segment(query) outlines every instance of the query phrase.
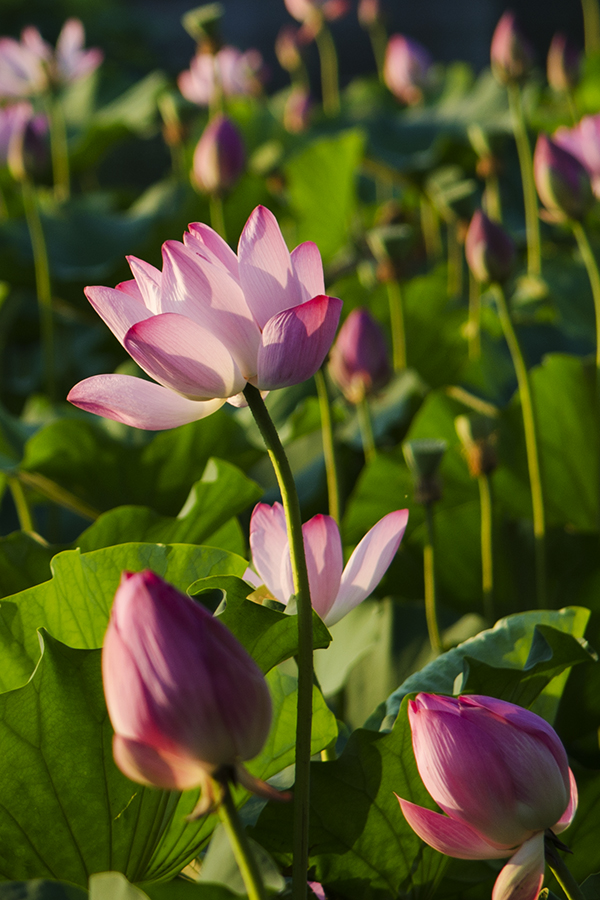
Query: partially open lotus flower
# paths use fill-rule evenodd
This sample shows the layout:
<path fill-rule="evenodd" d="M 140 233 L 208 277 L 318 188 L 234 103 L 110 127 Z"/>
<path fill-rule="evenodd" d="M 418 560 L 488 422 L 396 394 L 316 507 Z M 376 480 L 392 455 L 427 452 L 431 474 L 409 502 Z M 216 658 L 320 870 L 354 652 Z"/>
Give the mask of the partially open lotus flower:
<path fill-rule="evenodd" d="M 185 790 L 201 786 L 203 796 L 194 814 L 199 815 L 211 809 L 214 798 L 212 779 L 234 778 L 250 790 L 275 799 L 286 799 L 268 785 L 253 778 L 241 764 L 259 754 L 269 734 L 272 714 L 270 693 L 262 672 L 229 629 L 197 602 L 175 589 L 150 570 L 136 574 L 124 573 L 115 597 L 102 654 L 102 672 L 107 705 L 114 731 L 113 750 L 116 763 L 126 776 L 137 782 L 170 790 Z"/>
<path fill-rule="evenodd" d="M 563 747 L 554 729 L 539 716 L 514 704 L 484 696 L 443 697 L 420 692 L 408 708 L 413 747 L 419 773 L 427 789 L 443 813 L 435 812 L 398 797 L 405 819 L 421 839 L 440 852 L 461 859 L 493 859 L 511 857 L 498 876 L 492 896 L 493 900 L 535 900 L 542 886 L 545 865 L 544 832 L 549 828 L 557 835 L 571 824 L 577 805 L 577 787 Z"/>
<path fill-rule="evenodd" d="M 408 509 L 391 512 L 378 522 L 363 538 L 344 567 L 342 547 L 339 529 L 334 519 L 326 515 L 316 515 L 302 526 L 312 604 L 327 626 L 333 625 L 371 594 L 391 564 L 404 534 L 408 519 Z M 259 577 L 249 568 L 244 577 L 257 587 L 264 584 L 278 601 L 286 606 L 294 593 L 294 588 L 284 510 L 280 503 L 276 503 L 271 507 L 261 503 L 254 508 L 250 525 L 250 541 L 253 565 Z"/>
<path fill-rule="evenodd" d="M 500 224 L 489 219 L 482 210 L 477 210 L 473 216 L 466 235 L 465 244 L 465 254 L 470 270 L 479 283 L 496 282 L 502 284 L 508 279 L 514 266 L 515 258 L 515 249 L 513 241 Z"/>
<path fill-rule="evenodd" d="M 552 138 L 553 142 L 576 157 L 585 168 L 590 176 L 593 191 L 596 197 L 600 197 L 600 115 L 591 115 L 583 117 L 577 125 L 571 128 L 562 125 L 554 134 Z"/>
<path fill-rule="evenodd" d="M 552 39 L 547 58 L 547 74 L 548 82 L 554 91 L 565 92 L 572 90 L 577 85 L 580 76 L 582 61 L 582 54 L 563 33 L 556 33 Z"/>
<path fill-rule="evenodd" d="M 387 45 L 384 64 L 384 81 L 391 92 L 404 103 L 411 105 L 419 102 L 423 95 L 423 89 L 427 82 L 432 62 L 432 58 L 428 51 L 418 42 L 401 34 L 395 34 L 390 37 Z"/>
<path fill-rule="evenodd" d="M 178 78 L 178 86 L 183 96 L 191 102 L 204 106 L 209 106 L 221 92 L 225 97 L 256 94 L 260 90 L 263 61 L 261 54 L 253 49 L 243 52 L 233 46 L 225 46 L 215 54 L 203 51 L 197 53 L 190 63 L 190 68 L 181 73 Z"/>
<path fill-rule="evenodd" d="M 514 13 L 506 11 L 499 20 L 493 35 L 491 45 L 491 63 L 492 71 L 497 80 L 502 84 L 517 83 L 524 81 L 530 73 L 532 68 L 534 55 L 532 46 L 522 33 Z"/>
<path fill-rule="evenodd" d="M 237 128 L 229 118 L 220 114 L 210 121 L 203 133 L 195 149 L 193 160 L 193 179 L 202 190 L 210 194 L 221 194 L 231 189 L 238 180 L 244 169 L 245 161 L 245 152 L 242 138 Z"/>
<path fill-rule="evenodd" d="M 571 153 L 553 141 L 546 135 L 540 134 L 537 141 L 533 160 L 534 174 L 537 191 L 543 203 L 552 216 L 559 220 L 569 219 L 582 220 L 593 204 L 593 194 L 589 175 L 584 165 Z"/>
<path fill-rule="evenodd" d="M 259 205 L 251 215 L 240 237 L 237 256 L 223 239 L 202 222 L 190 225 L 182 243 L 168 240 L 163 246 L 163 272 L 137 258 L 128 259 L 135 278 L 114 288 L 98 286 L 85 289 L 89 301 L 135 361 L 155 382 L 120 374 L 97 375 L 80 382 L 70 392 L 68 400 L 83 409 L 143 429 L 162 430 L 194 421 L 211 414 L 229 399 L 236 406 L 244 399 L 241 395 L 248 382 L 262 391 L 297 384 L 313 376 L 321 365 L 333 341 L 341 309 L 341 300 L 324 295 L 323 265 L 315 243 L 302 243 L 290 255 L 274 215 Z"/>

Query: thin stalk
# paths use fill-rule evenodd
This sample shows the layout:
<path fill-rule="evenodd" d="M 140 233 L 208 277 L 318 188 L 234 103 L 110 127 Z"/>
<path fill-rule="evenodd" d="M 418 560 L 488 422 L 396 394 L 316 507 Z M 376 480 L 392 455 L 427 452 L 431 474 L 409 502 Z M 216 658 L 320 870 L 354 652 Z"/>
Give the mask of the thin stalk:
<path fill-rule="evenodd" d="M 367 398 L 363 397 L 356 405 L 356 409 L 359 427 L 361 434 L 364 455 L 366 464 L 371 463 L 376 457 L 376 447 L 373 432 L 369 406 Z"/>
<path fill-rule="evenodd" d="M 19 522 L 20 529 L 25 532 L 35 532 L 35 526 L 30 506 L 25 492 L 21 483 L 17 477 L 8 476 L 8 484 L 13 500 Z"/>
<path fill-rule="evenodd" d="M 461 245 L 458 238 L 458 226 L 456 218 L 453 216 L 447 219 L 447 290 L 449 297 L 457 297 L 462 294 L 463 274 L 463 257 Z"/>
<path fill-rule="evenodd" d="M 420 212 L 421 228 L 428 260 L 431 264 L 437 262 L 441 256 L 443 251 L 438 217 L 432 203 L 426 195 L 422 194 L 420 200 Z"/>
<path fill-rule="evenodd" d="M 479 281 L 475 278 L 469 269 L 469 300 L 468 323 L 467 327 L 468 331 L 468 356 L 469 360 L 478 360 L 481 356 L 481 332 L 480 328 L 481 308 L 481 290 Z"/>
<path fill-rule="evenodd" d="M 527 267 L 529 276 L 541 276 L 541 246 L 537 195 L 534 178 L 532 156 L 522 103 L 521 90 L 519 84 L 511 83 L 507 87 L 514 135 L 516 143 L 520 167 L 524 199 L 527 243 Z"/>
<path fill-rule="evenodd" d="M 596 360 L 597 382 L 600 387 L 600 274 L 598 265 L 585 230 L 581 222 L 576 221 L 572 221 L 571 224 L 585 266 L 587 271 L 592 291 L 595 311 L 596 329 Z M 598 396 L 600 402 L 600 392 Z"/>
<path fill-rule="evenodd" d="M 481 542 L 482 576 L 483 610 L 485 618 L 490 622 L 494 622 L 493 601 L 493 559 L 492 508 L 491 482 L 488 473 L 482 473 L 478 478 L 480 501 Z"/>
<path fill-rule="evenodd" d="M 387 43 L 387 35 L 386 30 L 381 21 L 377 20 L 367 27 L 377 68 L 379 80 L 382 84 L 384 81 L 384 71 L 385 55 Z"/>
<path fill-rule="evenodd" d="M 433 651 L 437 656 L 443 651 L 437 617 L 434 548 L 433 504 L 429 502 L 424 505 L 426 528 L 426 542 L 424 548 L 424 571 L 426 620 L 430 642 Z"/>
<path fill-rule="evenodd" d="M 551 859 L 546 855 L 546 861 L 549 867 L 560 886 L 569 900 L 585 900 L 584 894 L 562 858 L 557 853 L 553 853 Z"/>
<path fill-rule="evenodd" d="M 485 211 L 489 218 L 502 224 L 502 209 L 499 185 L 499 180 L 497 174 L 491 174 L 486 177 L 485 182 L 484 205 Z"/>
<path fill-rule="evenodd" d="M 302 531 L 302 526 L 299 502 L 292 471 L 277 432 L 259 391 L 249 384 L 243 392 L 264 440 L 276 475 L 282 498 L 286 519 L 298 619 L 298 698 L 295 758 L 296 762 L 296 776 L 294 794 L 293 862 L 292 871 L 292 900 L 305 900 L 308 863 L 308 849 L 310 794 L 310 772 L 313 670 L 312 608 Z"/>
<path fill-rule="evenodd" d="M 546 605 L 546 584 L 545 515 L 534 411 L 528 373 L 517 337 L 513 327 L 502 287 L 495 283 L 492 287 L 495 296 L 500 320 L 513 362 L 517 379 L 522 411 L 532 502 L 535 549 L 536 588 L 538 606 L 544 609 Z"/>
<path fill-rule="evenodd" d="M 338 64 L 336 48 L 329 28 L 323 23 L 315 38 L 318 50 L 320 63 L 322 92 L 323 110 L 327 116 L 337 116 L 340 111 Z"/>
<path fill-rule="evenodd" d="M 397 279 L 392 279 L 387 282 L 387 287 L 390 317 L 392 340 L 393 363 L 394 371 L 397 372 L 403 371 L 407 365 L 407 357 L 405 328 L 402 293 L 400 285 Z"/>
<path fill-rule="evenodd" d="M 85 518 L 94 521 L 101 515 L 100 511 L 92 507 L 61 486 L 39 473 L 32 473 L 21 470 L 16 477 L 21 483 L 31 488 L 56 504 Z"/>
<path fill-rule="evenodd" d="M 211 193 L 209 198 L 211 226 L 224 240 L 227 240 L 222 197 L 216 193 Z"/>
<path fill-rule="evenodd" d="M 588 55 L 600 52 L 600 13 L 598 0 L 581 0 L 584 23 L 584 33 L 585 51 Z"/>
<path fill-rule="evenodd" d="M 329 393 L 323 369 L 319 369 L 314 376 L 318 396 L 321 419 L 322 440 L 327 482 L 329 514 L 339 526 L 341 516 L 340 497 L 333 428 Z"/>
<path fill-rule="evenodd" d="M 229 840 L 246 889 L 249 900 L 267 900 L 267 894 L 261 874 L 244 828 L 241 822 L 230 792 L 229 784 L 227 782 L 218 784 L 222 794 L 218 809 L 219 817 Z"/>
<path fill-rule="evenodd" d="M 49 264 L 46 243 L 38 205 L 36 192 L 34 187 L 26 177 L 21 183 L 24 209 L 33 252 L 36 289 L 40 318 L 41 341 L 42 347 L 42 365 L 44 386 L 50 399 L 54 400 L 56 395 L 55 376 L 54 332 L 52 306 L 52 297 Z"/>
<path fill-rule="evenodd" d="M 70 169 L 66 125 L 60 100 L 56 97 L 50 97 L 48 101 L 50 128 L 50 138 L 55 200 L 60 202 L 69 199 L 70 193 Z"/>

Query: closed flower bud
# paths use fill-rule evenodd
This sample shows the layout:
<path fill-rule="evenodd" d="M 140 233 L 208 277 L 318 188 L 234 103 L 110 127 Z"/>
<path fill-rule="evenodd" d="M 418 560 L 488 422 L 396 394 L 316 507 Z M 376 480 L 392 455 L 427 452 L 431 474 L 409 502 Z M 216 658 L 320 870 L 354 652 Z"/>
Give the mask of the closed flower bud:
<path fill-rule="evenodd" d="M 300 47 L 301 41 L 300 29 L 292 24 L 286 24 L 280 29 L 275 42 L 275 52 L 279 63 L 286 71 L 295 72 L 301 66 L 302 62 L 301 51 Z"/>
<path fill-rule="evenodd" d="M 293 87 L 288 96 L 284 105 L 283 116 L 283 122 L 285 129 L 291 133 L 300 133 L 309 127 L 311 113 L 313 105 L 308 91 L 301 86 Z"/>
<path fill-rule="evenodd" d="M 197 815 L 207 811 L 213 805 L 212 778 L 234 777 L 249 789 L 272 796 L 277 791 L 251 777 L 240 763 L 259 754 L 269 733 L 272 712 L 269 690 L 260 669 L 228 629 L 199 604 L 149 571 L 135 574 L 124 573 L 115 597 L 102 655 L 103 682 L 108 710 L 115 732 L 113 747 L 116 764 L 132 780 L 170 790 L 184 790 L 201 786 L 204 794 Z"/>
<path fill-rule="evenodd" d="M 416 41 L 399 34 L 390 36 L 386 50 L 383 73 L 385 84 L 394 95 L 403 102 L 409 105 L 417 104 L 423 97 L 423 88 L 427 82 L 432 59 L 428 51 Z"/>
<path fill-rule="evenodd" d="M 474 214 L 468 229 L 465 241 L 465 253 L 468 265 L 476 280 L 481 283 L 493 282 L 504 283 L 512 273 L 515 257 L 515 249 L 512 240 L 505 230 L 497 223 L 489 219 L 482 210 L 478 210 Z"/>
<path fill-rule="evenodd" d="M 568 39 L 563 33 L 556 33 L 553 38 L 549 50 L 547 60 L 547 75 L 548 83 L 555 92 L 566 92 L 572 90 L 578 83 L 580 75 L 582 57 L 580 52 Z"/>
<path fill-rule="evenodd" d="M 447 442 L 442 439 L 426 439 L 416 439 L 404 442 L 402 448 L 406 463 L 413 477 L 415 486 L 415 502 L 426 505 L 439 501 L 442 495 L 442 488 L 441 481 L 438 475 L 438 470 L 447 448 Z"/>
<path fill-rule="evenodd" d="M 357 13 L 359 22 L 363 28 L 369 28 L 378 22 L 381 17 L 380 0 L 359 0 Z"/>
<path fill-rule="evenodd" d="M 530 73 L 532 68 L 534 55 L 532 46 L 519 29 L 515 14 L 508 10 L 500 19 L 494 32 L 491 44 L 491 61 L 492 71 L 497 80 L 502 84 L 517 83 L 524 81 Z"/>
<path fill-rule="evenodd" d="M 594 201 L 589 174 L 580 161 L 569 152 L 558 145 L 542 133 L 538 138 L 534 154 L 533 162 L 535 182 L 539 196 L 549 212 L 558 220 L 570 219 L 582 220 L 590 209 Z"/>
<path fill-rule="evenodd" d="M 347 318 L 341 328 L 337 339 L 331 350 L 329 369 L 330 374 L 349 402 L 357 404 L 370 394 L 382 389 L 390 380 L 391 372 L 385 339 L 381 328 L 366 309 L 359 308 L 352 311 Z"/>
<path fill-rule="evenodd" d="M 218 115 L 213 118 L 204 131 L 195 150 L 193 160 L 193 179 L 202 190 L 210 194 L 220 194 L 229 190 L 234 186 L 243 171 L 245 163 L 245 151 L 241 136 L 232 121 L 222 115 Z"/>

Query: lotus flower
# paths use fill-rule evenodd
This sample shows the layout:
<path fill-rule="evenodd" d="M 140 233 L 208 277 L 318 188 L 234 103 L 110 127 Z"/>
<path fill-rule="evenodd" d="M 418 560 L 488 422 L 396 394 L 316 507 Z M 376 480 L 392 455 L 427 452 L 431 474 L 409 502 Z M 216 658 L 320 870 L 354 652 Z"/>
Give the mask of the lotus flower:
<path fill-rule="evenodd" d="M 422 100 L 422 89 L 426 84 L 432 61 L 431 55 L 420 43 L 401 34 L 395 34 L 390 37 L 387 45 L 384 64 L 384 81 L 391 92 L 399 99 L 410 106 Z"/>
<path fill-rule="evenodd" d="M 401 542 L 408 520 L 408 510 L 404 509 L 388 514 L 369 531 L 358 545 L 344 568 L 341 539 L 338 527 L 334 519 L 326 515 L 316 515 L 302 526 L 312 604 L 327 626 L 333 625 L 370 595 L 387 570 Z M 275 598 L 284 605 L 288 604 L 294 590 L 284 510 L 280 503 L 276 503 L 271 507 L 261 503 L 254 508 L 250 525 L 250 542 L 253 563 L 259 578 L 248 568 L 244 577 L 257 587 L 265 584 Z"/>
<path fill-rule="evenodd" d="M 572 154 L 543 134 L 540 134 L 537 141 L 533 161 L 534 175 L 538 194 L 549 212 L 558 220 L 571 219 L 580 220 L 587 214 L 593 202 L 593 194 L 589 175 L 584 165 Z"/>
<path fill-rule="evenodd" d="M 331 351 L 329 366 L 330 374 L 348 401 L 355 404 L 359 403 L 367 396 L 385 387 L 391 377 L 391 372 L 385 340 L 381 327 L 366 309 L 357 308 L 351 312 L 342 326 Z"/>
<path fill-rule="evenodd" d="M 398 798 L 407 821 L 420 838 L 442 854 L 463 859 L 510 859 L 498 875 L 492 896 L 493 900 L 535 900 L 541 888 L 544 875 L 544 831 L 549 828 L 558 833 L 567 828 L 574 816 L 577 804 L 577 788 L 564 748 L 552 727 L 537 715 L 511 703 L 483 696 L 444 697 L 421 693 L 409 705 L 408 712 L 417 767 L 427 789 L 445 815 Z"/>
<path fill-rule="evenodd" d="M 511 274 L 515 259 L 515 248 L 512 240 L 505 230 L 497 223 L 489 219 L 482 210 L 478 210 L 474 214 L 468 229 L 465 241 L 465 253 L 469 267 L 477 280 L 482 283 L 491 282 L 504 283 Z"/>
<path fill-rule="evenodd" d="M 57 40 L 54 63 L 55 77 L 58 83 L 73 83 L 89 75 L 102 63 L 104 56 L 103 52 L 97 48 L 90 48 L 84 51 L 85 31 L 82 22 L 76 18 L 70 18 L 65 23 Z"/>
<path fill-rule="evenodd" d="M 116 594 L 102 653 L 102 672 L 107 706 L 114 729 L 113 752 L 118 767 L 133 781 L 170 790 L 185 790 L 200 786 L 204 794 L 194 814 L 201 815 L 213 805 L 212 778 L 231 774 L 249 790 L 282 800 L 274 789 L 250 775 L 241 763 L 259 754 L 269 734 L 272 714 L 270 692 L 260 669 L 229 630 L 198 603 L 174 588 L 149 570 L 138 574 L 124 573 Z"/>
<path fill-rule="evenodd" d="M 216 55 L 206 52 L 199 52 L 192 61 L 189 69 L 181 73 L 178 78 L 178 85 L 181 92 L 186 99 L 201 106 L 209 106 L 221 92 L 225 96 L 256 94 L 260 87 L 260 76 L 263 66 L 262 56 L 257 50 L 241 51 L 234 47 L 225 46 Z"/>
<path fill-rule="evenodd" d="M 554 143 L 570 153 L 578 159 L 586 169 L 591 179 L 593 191 L 596 197 L 600 197 L 600 115 L 584 116 L 574 128 L 560 127 L 553 136 Z"/>
<path fill-rule="evenodd" d="M 193 160 L 193 178 L 201 189 L 212 194 L 220 194 L 229 190 L 234 186 L 243 171 L 245 163 L 245 152 L 241 135 L 231 120 L 220 114 L 213 118 L 204 131 L 195 149 Z"/>
<path fill-rule="evenodd" d="M 582 61 L 582 54 L 569 40 L 563 33 L 556 33 L 552 39 L 547 58 L 547 79 L 552 89 L 558 92 L 566 92 L 575 88 L 579 80 Z"/>
<path fill-rule="evenodd" d="M 515 14 L 508 10 L 499 20 L 493 35 L 491 45 L 491 61 L 492 71 L 497 80 L 503 84 L 518 83 L 527 79 L 533 64 L 533 49 L 531 45 L 521 32 Z"/>
<path fill-rule="evenodd" d="M 129 261 L 135 279 L 113 287 L 87 287 L 88 300 L 139 366 L 159 384 L 120 374 L 99 375 L 82 381 L 72 389 L 67 399 L 78 407 L 142 429 L 161 430 L 191 422 L 211 414 L 228 399 L 239 406 L 247 382 L 264 391 L 299 383 L 313 376 L 322 363 L 334 339 L 342 301 L 324 295 L 322 262 L 316 245 L 306 241 L 289 254 L 274 215 L 263 207 L 256 207 L 239 238 L 238 255 L 210 228 L 200 222 L 190 225 L 182 243 L 168 240 L 163 246 L 163 272 L 132 256 Z"/>
<path fill-rule="evenodd" d="M 342 17 L 349 11 L 350 7 L 349 0 L 284 0 L 288 12 L 297 20 L 304 23 L 323 17 L 329 21 L 333 21 Z"/>

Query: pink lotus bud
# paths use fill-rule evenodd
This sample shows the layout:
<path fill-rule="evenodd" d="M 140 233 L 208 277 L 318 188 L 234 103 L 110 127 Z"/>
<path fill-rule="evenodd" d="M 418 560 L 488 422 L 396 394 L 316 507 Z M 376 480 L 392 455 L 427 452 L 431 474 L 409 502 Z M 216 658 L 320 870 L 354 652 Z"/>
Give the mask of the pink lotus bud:
<path fill-rule="evenodd" d="M 200 188 L 209 194 L 220 194 L 231 189 L 240 177 L 245 165 L 245 153 L 242 138 L 234 124 L 226 117 L 220 114 L 212 119 L 204 131 L 195 149 L 193 160 L 193 177 Z"/>
<path fill-rule="evenodd" d="M 507 10 L 500 19 L 494 32 L 491 44 L 491 64 L 493 74 L 500 83 L 504 84 L 521 82 L 527 78 L 532 68 L 534 54 L 532 46 L 520 31 L 515 14 Z"/>
<path fill-rule="evenodd" d="M 290 92 L 285 103 L 283 113 L 283 122 L 285 129 L 291 133 L 300 133 L 308 128 L 310 121 L 310 116 L 313 105 L 308 91 L 302 87 L 298 86 L 293 88 Z"/>
<path fill-rule="evenodd" d="M 380 326 L 365 308 L 357 308 L 350 313 L 341 328 L 330 355 L 329 372 L 349 402 L 356 404 L 362 401 L 366 396 L 383 388 L 391 379 L 391 371 L 384 334 Z"/>
<path fill-rule="evenodd" d="M 359 0 L 358 9 L 357 13 L 359 22 L 363 28 L 368 28 L 377 23 L 381 17 L 380 0 Z"/>
<path fill-rule="evenodd" d="M 391 92 L 399 99 L 410 106 L 422 100 L 422 89 L 426 85 L 432 61 L 431 55 L 423 46 L 416 41 L 399 34 L 395 34 L 390 37 L 387 45 L 384 64 L 384 81 Z"/>
<path fill-rule="evenodd" d="M 553 38 L 549 50 L 547 60 L 547 78 L 549 84 L 555 92 L 566 92 L 573 89 L 579 81 L 582 57 L 580 52 L 563 33 L 556 33 Z"/>
<path fill-rule="evenodd" d="M 573 128 L 560 127 L 553 136 L 553 142 L 575 156 L 585 167 L 592 181 L 592 188 L 596 196 L 600 197 L 600 115 L 584 116 L 579 123 Z"/>
<path fill-rule="evenodd" d="M 286 24 L 280 29 L 275 42 L 275 52 L 279 63 L 283 69 L 290 72 L 294 72 L 300 67 L 302 60 L 300 49 L 300 29 L 292 24 Z"/>
<path fill-rule="evenodd" d="M 116 764 L 132 780 L 170 790 L 184 790 L 202 785 L 204 798 L 196 813 L 205 812 L 212 804 L 211 777 L 226 777 L 229 771 L 250 790 L 277 793 L 253 779 L 240 763 L 257 755 L 265 743 L 271 724 L 271 698 L 262 672 L 230 631 L 204 608 L 148 570 L 138 574 L 124 573 L 115 597 L 102 655 L 102 670 L 107 707 L 115 731 L 113 750 Z"/>
<path fill-rule="evenodd" d="M 474 214 L 468 229 L 465 241 L 465 253 L 468 265 L 477 281 L 482 283 L 493 282 L 504 283 L 512 273 L 515 257 L 515 249 L 512 240 L 505 230 L 497 223 L 489 219 L 482 210 L 478 210 Z"/>
<path fill-rule="evenodd" d="M 554 142 L 546 135 L 540 134 L 537 141 L 533 161 L 535 182 L 539 196 L 550 213 L 559 220 L 569 219 L 580 220 L 586 215 L 594 201 L 589 174 L 577 158 Z"/>
<path fill-rule="evenodd" d="M 568 827 L 574 815 L 577 803 L 576 783 L 568 765 L 566 753 L 556 733 L 546 721 L 528 710 L 504 701 L 484 696 L 445 697 L 421 693 L 407 706 L 417 767 L 427 789 L 445 815 L 398 798 L 407 821 L 420 837 L 440 852 L 457 858 L 476 859 L 511 858 L 498 877 L 493 894 L 495 900 L 505 900 L 517 896 L 527 900 L 534 900 L 541 888 L 544 870 L 544 831 L 550 827 L 556 834 Z"/>

